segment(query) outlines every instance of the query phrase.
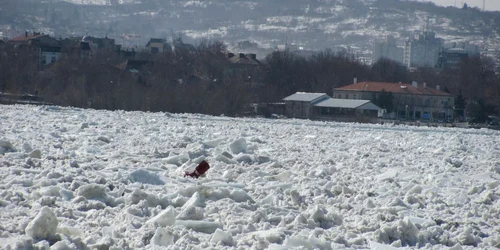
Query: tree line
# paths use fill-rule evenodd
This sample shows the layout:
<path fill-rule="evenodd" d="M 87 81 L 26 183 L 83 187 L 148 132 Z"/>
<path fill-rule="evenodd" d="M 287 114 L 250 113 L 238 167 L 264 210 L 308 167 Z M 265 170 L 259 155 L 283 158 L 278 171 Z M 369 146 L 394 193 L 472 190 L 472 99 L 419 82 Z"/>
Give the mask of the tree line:
<path fill-rule="evenodd" d="M 327 50 L 320 51 L 309 57 L 301 56 L 291 51 L 275 51 L 265 57 L 257 67 L 241 67 L 236 70 L 232 70 L 235 66 L 227 59 L 228 49 L 222 42 L 205 40 L 191 47 L 177 41 L 182 45 L 155 55 L 142 53 L 137 57 L 145 62 L 140 71 L 125 70 L 116 66 L 123 61 L 116 52 L 102 50 L 94 51 L 92 56 L 81 56 L 80 51 L 70 50 L 64 52 L 58 61 L 47 66 L 41 66 L 37 59 L 37 53 L 29 47 L 16 48 L 6 43 L 0 45 L 0 92 L 38 94 L 46 101 L 59 105 L 98 109 L 121 110 L 160 111 L 180 113 L 199 113 L 217 115 L 239 116 L 249 113 L 249 103 L 279 102 L 282 98 L 298 91 L 326 93 L 332 95 L 333 89 L 351 84 L 356 77 L 360 81 L 403 82 L 408 83 L 415 81 L 421 83 L 426 82 L 430 88 L 440 84 L 441 90 L 457 96 L 455 108 L 459 116 L 466 110 L 475 117 L 483 118 L 489 115 L 496 115 L 500 109 L 500 78 L 493 62 L 489 58 L 475 57 L 465 59 L 459 63 L 457 68 L 437 70 L 432 68 L 421 68 L 414 70 L 409 70 L 400 63 L 386 59 L 381 59 L 370 66 L 360 63 L 352 54 Z M 382 100 L 374 100 L 380 105 L 391 106 Z"/>

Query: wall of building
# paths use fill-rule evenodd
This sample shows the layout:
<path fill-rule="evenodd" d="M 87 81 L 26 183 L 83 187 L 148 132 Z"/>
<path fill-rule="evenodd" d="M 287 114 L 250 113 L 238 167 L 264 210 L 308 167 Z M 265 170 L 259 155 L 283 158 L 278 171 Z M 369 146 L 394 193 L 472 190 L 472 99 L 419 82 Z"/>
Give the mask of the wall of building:
<path fill-rule="evenodd" d="M 428 119 L 432 120 L 445 119 L 453 119 L 454 96 L 423 95 L 417 95 L 393 93 L 393 105 L 395 114 L 397 118 L 420 119 Z M 375 95 L 379 99 L 380 92 L 334 90 L 333 98 L 348 99 L 353 99 L 354 96 L 359 97 L 355 99 L 372 100 Z"/>
<path fill-rule="evenodd" d="M 310 102 L 292 101 L 286 101 L 285 104 L 285 114 L 287 117 L 294 118 L 312 118 L 312 107 Z"/>

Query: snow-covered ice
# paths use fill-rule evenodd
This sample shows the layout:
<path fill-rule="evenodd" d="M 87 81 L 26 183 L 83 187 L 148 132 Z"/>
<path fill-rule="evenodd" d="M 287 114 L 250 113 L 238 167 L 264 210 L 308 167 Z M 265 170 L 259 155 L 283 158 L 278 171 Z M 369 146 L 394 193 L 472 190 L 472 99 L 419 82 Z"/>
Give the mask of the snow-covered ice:
<path fill-rule="evenodd" d="M 357 124 L 294 120 L 241 119 L 190 114 L 179 114 L 88 110 L 47 106 L 16 106 L 0 106 L 0 249 L 319 249 L 492 249 L 500 246 L 500 132 L 482 129 L 437 128 Z M 184 171 L 192 171 L 204 159 L 212 167 L 200 179 L 184 178 Z"/>

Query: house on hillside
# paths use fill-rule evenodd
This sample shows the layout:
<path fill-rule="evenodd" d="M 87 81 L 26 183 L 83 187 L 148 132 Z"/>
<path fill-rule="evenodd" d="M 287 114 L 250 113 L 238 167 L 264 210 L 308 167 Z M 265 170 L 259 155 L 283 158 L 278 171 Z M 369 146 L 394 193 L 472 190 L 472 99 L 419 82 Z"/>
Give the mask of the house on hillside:
<path fill-rule="evenodd" d="M 83 41 L 73 38 L 66 38 L 60 41 L 62 48 L 61 53 L 66 54 L 71 54 L 79 56 L 81 58 L 87 58 L 92 56 L 92 51 L 89 42 Z"/>
<path fill-rule="evenodd" d="M 122 69 L 120 70 L 128 71 L 132 73 L 139 73 L 143 71 L 147 66 L 151 66 L 153 63 L 153 62 L 146 60 L 127 60 L 121 63 L 122 64 L 117 65 L 117 68 Z"/>
<path fill-rule="evenodd" d="M 171 49 L 170 45 L 166 42 L 166 39 L 160 38 L 151 38 L 145 46 L 147 50 L 148 51 L 152 54 L 155 54 L 162 53 L 168 49 Z"/>
<path fill-rule="evenodd" d="M 224 76 L 228 78 L 233 78 L 231 79 L 240 78 L 245 82 L 250 85 L 254 85 L 259 84 L 260 80 L 255 78 L 260 75 L 259 71 L 262 70 L 262 64 L 257 58 L 256 54 L 250 54 L 240 53 L 236 55 L 233 53 L 228 53 L 227 58 L 229 63 L 224 70 Z"/>
<path fill-rule="evenodd" d="M 314 108 L 313 110 L 314 105 L 320 102 L 331 98 L 324 93 L 314 93 L 298 92 L 283 99 L 285 103 L 285 116 L 292 118 L 299 118 L 314 119 Z"/>
<path fill-rule="evenodd" d="M 334 89 L 333 97 L 339 99 L 370 100 L 375 104 L 393 114 L 393 118 L 402 119 L 440 120 L 453 120 L 454 95 L 441 91 L 439 84 L 434 88 L 429 87 L 426 83 L 420 84 L 413 82 L 412 84 L 404 83 L 369 82 L 361 82 Z"/>
<path fill-rule="evenodd" d="M 89 36 L 85 36 L 81 38 L 82 43 L 83 42 L 88 42 L 92 50 L 102 50 L 115 51 L 119 51 L 120 46 L 115 44 L 115 39 L 112 39 L 107 37 L 103 38 L 98 38 Z"/>
<path fill-rule="evenodd" d="M 24 35 L 16 37 L 8 41 L 12 44 L 17 47 L 21 47 L 25 46 L 30 48 L 34 50 L 36 54 L 38 62 L 42 65 L 46 65 L 57 61 L 61 55 L 61 49 L 62 47 L 60 41 L 46 34 L 34 32 L 35 33 L 30 33 L 26 32 Z"/>

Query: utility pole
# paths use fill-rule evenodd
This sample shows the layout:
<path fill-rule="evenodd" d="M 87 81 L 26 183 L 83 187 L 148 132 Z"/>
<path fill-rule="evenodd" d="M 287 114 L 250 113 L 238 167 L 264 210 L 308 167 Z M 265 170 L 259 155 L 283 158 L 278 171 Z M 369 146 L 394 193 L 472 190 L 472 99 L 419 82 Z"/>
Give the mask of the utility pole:
<path fill-rule="evenodd" d="M 483 13 L 485 10 L 485 4 L 486 0 L 483 0 Z"/>

